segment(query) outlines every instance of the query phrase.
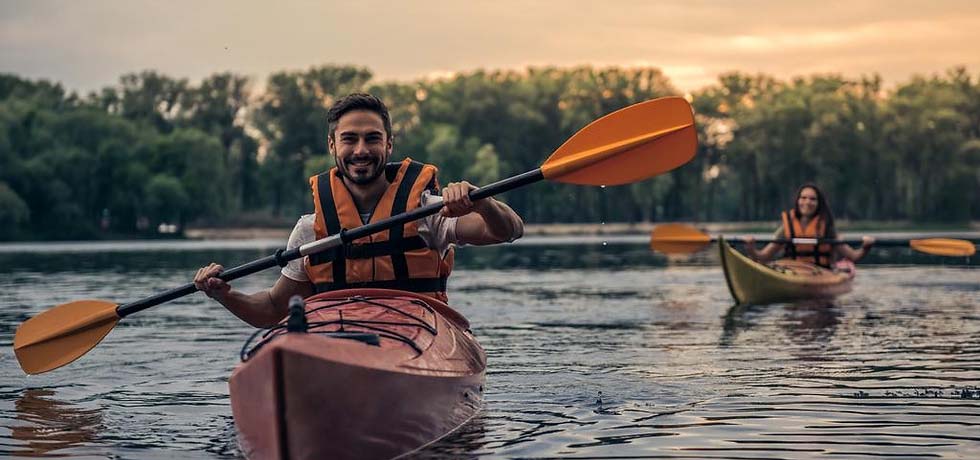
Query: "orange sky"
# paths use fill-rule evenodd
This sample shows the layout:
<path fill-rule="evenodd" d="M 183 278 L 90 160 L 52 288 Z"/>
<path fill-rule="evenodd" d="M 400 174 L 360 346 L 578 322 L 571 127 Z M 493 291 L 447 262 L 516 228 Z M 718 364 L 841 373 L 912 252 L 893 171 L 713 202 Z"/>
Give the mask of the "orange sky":
<path fill-rule="evenodd" d="M 150 68 L 194 81 L 217 71 L 231 71 L 261 78 L 274 71 L 332 63 L 361 65 L 373 70 L 378 79 L 406 80 L 478 69 L 517 69 L 532 65 L 647 65 L 661 67 L 679 89 L 690 91 L 714 82 L 718 74 L 727 71 L 763 72 L 780 78 L 828 71 L 854 77 L 878 71 L 889 85 L 906 80 L 913 74 L 933 74 L 961 64 L 973 73 L 980 72 L 980 1 L 906 1 L 834 0 L 807 2 L 766 0 L 726 1 L 671 0 L 601 1 L 558 0 L 390 1 L 365 0 L 340 2 L 320 1 L 94 1 L 4 0 L 0 2 L 0 72 L 61 81 L 69 88 L 86 91 L 115 83 L 122 74 Z"/>

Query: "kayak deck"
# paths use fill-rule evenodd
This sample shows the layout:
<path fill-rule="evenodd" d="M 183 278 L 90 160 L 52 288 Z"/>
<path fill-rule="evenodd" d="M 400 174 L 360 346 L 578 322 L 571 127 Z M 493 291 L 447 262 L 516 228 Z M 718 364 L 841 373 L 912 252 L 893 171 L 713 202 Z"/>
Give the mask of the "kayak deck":
<path fill-rule="evenodd" d="M 272 328 L 253 348 L 243 350 L 244 360 L 232 374 L 229 382 L 233 412 L 242 450 L 250 458 L 272 459 L 357 458 L 395 458 L 418 450 L 455 430 L 475 415 L 481 406 L 486 359 L 484 351 L 470 333 L 465 319 L 445 304 L 414 293 L 384 290 L 348 290 L 317 295 L 306 300 L 307 333 L 286 333 L 284 327 Z"/>
<path fill-rule="evenodd" d="M 852 288 L 852 282 L 855 275 L 854 265 L 848 262 L 842 263 L 838 270 L 831 270 L 801 261 L 786 259 L 766 264 L 759 263 L 737 251 L 720 236 L 718 240 L 722 266 L 730 293 L 737 304 L 762 304 L 800 300 L 830 298 L 849 292 Z"/>

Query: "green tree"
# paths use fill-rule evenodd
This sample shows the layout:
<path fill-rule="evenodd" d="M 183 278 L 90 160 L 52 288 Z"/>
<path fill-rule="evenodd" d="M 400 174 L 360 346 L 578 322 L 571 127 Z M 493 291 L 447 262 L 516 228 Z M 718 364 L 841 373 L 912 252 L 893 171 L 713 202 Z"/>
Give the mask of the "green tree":
<path fill-rule="evenodd" d="M 228 170 L 233 190 L 233 210 L 242 210 L 255 208 L 258 204 L 258 166 L 257 162 L 258 142 L 246 132 L 246 116 L 252 96 L 250 81 L 247 77 L 228 73 L 218 73 L 210 76 L 202 81 L 198 86 L 189 88 L 181 95 L 180 106 L 184 126 L 192 127 L 216 137 L 221 143 L 223 150 L 222 165 Z"/>
<path fill-rule="evenodd" d="M 145 154 L 148 161 L 150 171 L 157 177 L 162 174 L 177 178 L 193 206 L 178 207 L 179 215 L 174 216 L 182 229 L 187 222 L 203 216 L 216 217 L 224 214 L 230 198 L 227 170 L 223 167 L 222 160 L 224 152 L 218 140 L 200 131 L 192 129 L 178 129 L 170 134 L 161 136 L 147 146 Z"/>
<path fill-rule="evenodd" d="M 0 240 L 7 240 L 15 238 L 29 221 L 30 217 L 30 211 L 26 203 L 4 182 L 0 182 Z"/>
<path fill-rule="evenodd" d="M 181 180 L 169 174 L 161 173 L 153 176 L 145 186 L 145 211 L 150 220 L 151 224 L 155 228 L 154 224 L 183 222 L 187 213 L 191 210 L 191 199 Z"/>
<path fill-rule="evenodd" d="M 147 70 L 139 73 L 123 74 L 117 86 L 104 88 L 100 93 L 89 95 L 90 103 L 111 114 L 119 115 L 127 119 L 147 123 L 160 132 L 167 133 L 173 129 L 181 114 L 181 102 L 188 90 L 188 83 L 186 79 L 175 79 L 154 71 Z"/>

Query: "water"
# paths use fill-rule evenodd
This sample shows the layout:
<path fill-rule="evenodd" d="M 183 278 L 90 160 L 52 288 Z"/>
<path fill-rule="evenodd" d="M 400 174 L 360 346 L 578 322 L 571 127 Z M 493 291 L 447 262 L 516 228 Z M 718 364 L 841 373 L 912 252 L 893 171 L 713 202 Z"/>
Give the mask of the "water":
<path fill-rule="evenodd" d="M 420 454 L 418 458 L 964 458 L 980 458 L 980 274 L 977 261 L 916 256 L 898 250 L 878 251 L 861 269 L 853 292 L 831 303 L 780 304 L 763 307 L 733 308 L 713 252 L 673 262 L 648 251 L 643 238 L 534 239 L 506 247 L 463 249 L 451 285 L 451 302 L 469 318 L 489 357 L 484 411 L 460 431 Z M 88 298 L 126 302 L 186 283 L 200 264 L 216 259 L 230 266 L 268 255 L 278 242 L 168 243 L 155 246 L 70 244 L 43 250 L 7 246 L 0 254 L 0 456 L 143 459 L 166 458 L 238 459 L 226 381 L 251 328 L 198 293 L 124 319 L 101 344 L 70 366 L 29 378 L 20 372 L 11 349 L 14 330 L 23 320 L 58 303 Z M 271 285 L 277 275 L 270 270 L 235 282 L 246 292 Z"/>

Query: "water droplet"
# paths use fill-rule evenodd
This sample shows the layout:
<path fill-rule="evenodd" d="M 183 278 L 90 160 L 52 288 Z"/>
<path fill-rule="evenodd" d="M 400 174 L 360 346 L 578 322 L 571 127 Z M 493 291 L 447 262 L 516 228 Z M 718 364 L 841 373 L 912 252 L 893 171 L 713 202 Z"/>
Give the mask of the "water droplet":
<path fill-rule="evenodd" d="M 606 246 L 608 243 L 605 241 L 603 241 L 602 244 L 604 246 Z"/>
<path fill-rule="evenodd" d="M 600 188 L 604 189 L 605 187 L 606 189 L 606 185 L 600 185 Z"/>

